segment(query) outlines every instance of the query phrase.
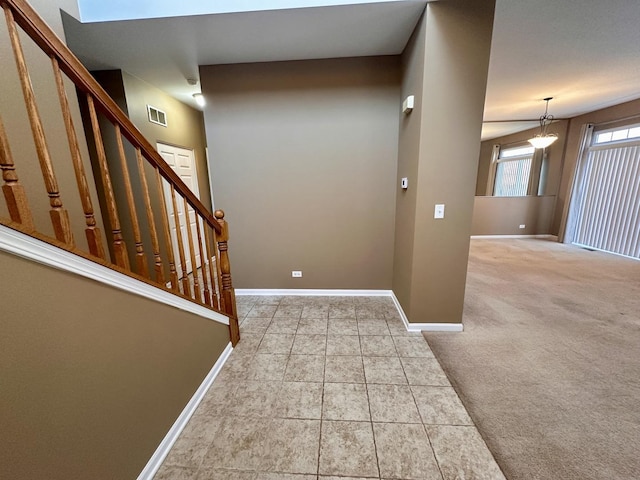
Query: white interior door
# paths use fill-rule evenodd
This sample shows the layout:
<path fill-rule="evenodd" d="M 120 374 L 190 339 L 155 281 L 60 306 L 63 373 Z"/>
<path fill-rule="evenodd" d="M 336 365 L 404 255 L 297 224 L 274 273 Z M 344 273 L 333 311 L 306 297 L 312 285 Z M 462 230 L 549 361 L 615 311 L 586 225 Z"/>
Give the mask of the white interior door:
<path fill-rule="evenodd" d="M 198 185 L 194 151 L 161 143 L 157 143 L 157 149 L 161 156 L 198 198 L 200 198 Z M 196 262 L 196 268 L 200 268 L 201 262 L 197 240 L 197 229 L 196 222 L 197 217 L 193 209 L 189 204 L 188 213 L 188 222 L 185 218 L 184 203 L 181 197 L 177 197 L 177 208 L 185 256 L 186 271 L 190 274 L 193 270 L 190 252 L 187 227 L 189 228 L 194 242 L 194 254 Z M 182 275 L 182 266 L 180 260 L 174 212 L 170 189 L 167 183 L 163 182 L 165 190 L 165 198 L 174 253 L 174 260 L 178 274 Z"/>

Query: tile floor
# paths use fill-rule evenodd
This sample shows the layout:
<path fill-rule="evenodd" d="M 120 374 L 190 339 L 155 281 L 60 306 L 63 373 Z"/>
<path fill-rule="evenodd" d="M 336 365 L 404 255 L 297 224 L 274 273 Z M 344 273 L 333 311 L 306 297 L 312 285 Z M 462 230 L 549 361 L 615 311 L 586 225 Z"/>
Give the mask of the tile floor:
<path fill-rule="evenodd" d="M 408 334 L 390 297 L 313 297 L 293 296 L 277 297 L 237 296 L 242 338 L 156 475 L 155 480 L 314 480 L 363 479 L 503 480 L 505 479 L 421 334 Z"/>

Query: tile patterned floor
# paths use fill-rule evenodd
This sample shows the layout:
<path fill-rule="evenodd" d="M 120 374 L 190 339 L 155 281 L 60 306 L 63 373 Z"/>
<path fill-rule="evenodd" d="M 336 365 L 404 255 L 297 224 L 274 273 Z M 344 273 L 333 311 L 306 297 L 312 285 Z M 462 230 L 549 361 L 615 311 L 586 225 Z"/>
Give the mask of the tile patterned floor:
<path fill-rule="evenodd" d="M 391 300 L 385 297 L 274 297 L 238 296 L 238 308 L 242 340 L 234 351 L 156 475 L 154 480 L 347 480 L 352 479 L 505 480 L 501 472 L 422 336 L 407 333 Z"/>

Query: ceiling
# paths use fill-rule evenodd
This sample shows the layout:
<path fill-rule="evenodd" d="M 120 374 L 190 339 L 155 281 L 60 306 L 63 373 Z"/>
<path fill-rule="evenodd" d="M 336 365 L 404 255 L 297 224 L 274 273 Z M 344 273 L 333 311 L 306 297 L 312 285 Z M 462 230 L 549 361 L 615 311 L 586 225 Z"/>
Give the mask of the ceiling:
<path fill-rule="evenodd" d="M 184 102 L 195 106 L 192 96 L 201 87 L 188 85 L 187 78 L 198 78 L 198 65 L 398 54 L 402 52 L 427 2 L 414 0 L 274 10 L 86 23 L 64 14 L 65 31 L 69 45 L 89 69 L 121 69 L 152 84 Z M 632 0 L 497 0 L 484 118 L 483 140 L 534 127 L 544 110 L 543 97 L 553 96 L 548 112 L 558 118 L 566 118 L 640 97 L 640 2 Z"/>

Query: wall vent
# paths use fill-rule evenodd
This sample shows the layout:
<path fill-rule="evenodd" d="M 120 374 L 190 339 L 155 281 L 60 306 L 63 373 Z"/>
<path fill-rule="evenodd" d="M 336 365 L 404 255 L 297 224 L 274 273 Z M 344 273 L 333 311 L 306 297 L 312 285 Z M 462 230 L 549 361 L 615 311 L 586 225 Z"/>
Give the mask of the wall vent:
<path fill-rule="evenodd" d="M 165 112 L 157 108 L 150 105 L 147 105 L 148 114 L 148 118 L 150 122 L 167 127 L 167 117 Z"/>

